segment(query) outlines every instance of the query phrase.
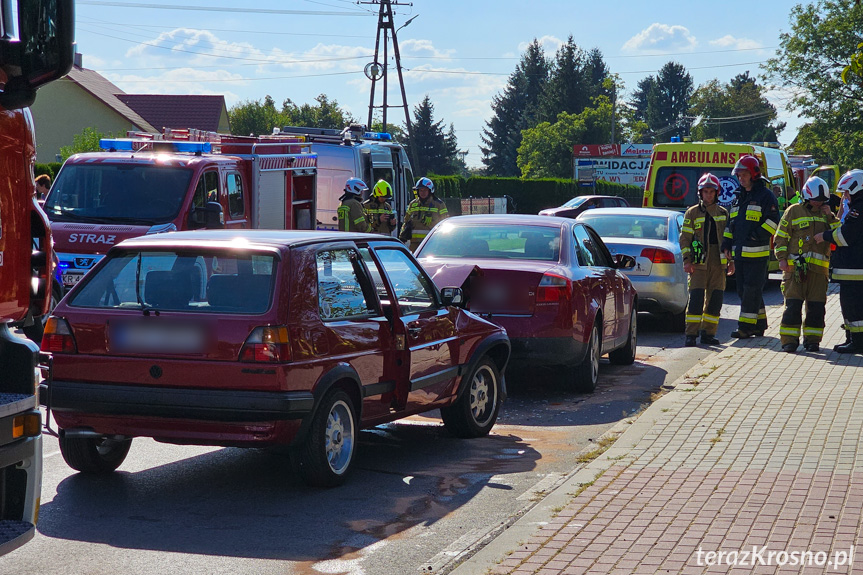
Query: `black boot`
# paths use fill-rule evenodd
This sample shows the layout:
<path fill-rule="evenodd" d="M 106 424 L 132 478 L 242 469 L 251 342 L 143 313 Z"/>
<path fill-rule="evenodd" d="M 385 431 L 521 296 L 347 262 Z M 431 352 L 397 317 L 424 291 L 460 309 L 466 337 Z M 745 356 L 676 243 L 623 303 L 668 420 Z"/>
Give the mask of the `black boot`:
<path fill-rule="evenodd" d="M 852 333 L 850 341 L 833 347 L 834 351 L 841 353 L 863 353 L 863 333 Z"/>
<path fill-rule="evenodd" d="M 684 343 L 685 347 L 692 347 L 696 346 L 697 342 L 697 336 L 693 335 L 687 335 Z"/>
<path fill-rule="evenodd" d="M 819 343 L 815 342 L 804 342 L 804 347 L 806 351 L 813 352 L 817 352 L 821 349 Z"/>
<path fill-rule="evenodd" d="M 700 333 L 700 341 L 702 345 L 719 345 L 720 341 L 714 336 L 716 335 L 711 335 L 707 334 L 703 329 Z"/>
<path fill-rule="evenodd" d="M 793 342 L 795 343 L 787 343 L 782 345 L 782 351 L 788 353 L 796 353 L 798 348 L 799 343 Z"/>

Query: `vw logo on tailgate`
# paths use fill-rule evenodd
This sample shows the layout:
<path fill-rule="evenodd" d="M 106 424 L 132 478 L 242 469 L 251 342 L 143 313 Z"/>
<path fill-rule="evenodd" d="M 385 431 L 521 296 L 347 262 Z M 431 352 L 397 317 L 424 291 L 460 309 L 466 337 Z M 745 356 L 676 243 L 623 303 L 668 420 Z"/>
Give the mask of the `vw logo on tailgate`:
<path fill-rule="evenodd" d="M 95 258 L 89 257 L 76 257 L 74 259 L 75 267 L 80 268 L 88 269 L 92 266 L 95 261 Z"/>

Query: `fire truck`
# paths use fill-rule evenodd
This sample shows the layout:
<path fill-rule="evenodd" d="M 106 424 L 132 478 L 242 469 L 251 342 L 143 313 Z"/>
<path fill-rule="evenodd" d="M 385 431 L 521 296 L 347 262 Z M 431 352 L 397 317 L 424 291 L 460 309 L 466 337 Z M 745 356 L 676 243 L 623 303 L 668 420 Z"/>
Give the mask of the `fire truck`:
<path fill-rule="evenodd" d="M 130 133 L 127 138 L 102 139 L 99 146 L 105 151 L 73 155 L 65 162 L 44 202 L 44 209 L 50 219 L 59 263 L 58 278 L 66 291 L 75 284 L 114 245 L 127 238 L 177 230 L 209 228 L 249 228 L 307 230 L 315 228 L 317 156 L 302 137 L 290 135 L 258 137 L 229 136 L 210 132 L 165 129 L 162 134 Z"/>
<path fill-rule="evenodd" d="M 27 108 L 34 100 L 37 88 L 68 73 L 73 61 L 73 0 L 30 0 L 19 2 L 0 0 L 0 555 L 10 552 L 34 537 L 39 507 L 42 470 L 42 421 L 36 394 L 37 366 L 40 362 L 38 347 L 33 343 L 15 335 L 10 328 L 11 324 L 46 313 L 49 304 L 52 267 L 50 230 L 47 219 L 36 201 L 33 170 L 36 154 L 33 120 Z M 46 376 L 50 378 L 50 359 L 45 356 Z M 17 37 L 14 17 L 17 12 Z"/>

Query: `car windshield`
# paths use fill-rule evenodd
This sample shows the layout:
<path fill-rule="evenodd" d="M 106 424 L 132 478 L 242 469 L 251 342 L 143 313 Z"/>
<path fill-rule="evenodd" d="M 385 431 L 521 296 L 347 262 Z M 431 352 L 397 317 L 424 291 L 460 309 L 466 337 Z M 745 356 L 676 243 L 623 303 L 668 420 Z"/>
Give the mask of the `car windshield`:
<path fill-rule="evenodd" d="M 561 228 L 549 226 L 508 224 L 479 224 L 463 223 L 453 224 L 446 221 L 434 232 L 417 257 L 505 259 L 519 259 L 545 261 L 559 261 Z"/>
<path fill-rule="evenodd" d="M 579 196 L 571 199 L 565 203 L 562 207 L 571 208 L 577 207 L 583 203 L 587 198 L 583 196 Z"/>
<path fill-rule="evenodd" d="M 90 165 L 72 164 L 63 167 L 44 204 L 44 210 L 52 221 L 113 222 L 148 225 L 170 222 L 176 218 L 186 194 L 193 170 L 185 168 L 160 166 L 149 164 L 121 164 L 99 163 Z"/>
<path fill-rule="evenodd" d="M 84 285 L 74 293 L 68 305 L 75 307 L 111 309 L 149 309 L 209 313 L 261 314 L 270 308 L 276 267 L 274 255 L 269 254 L 243 253 L 220 251 L 128 251 L 110 255 L 104 265 L 85 277 Z"/>
<path fill-rule="evenodd" d="M 658 170 L 653 191 L 653 203 L 654 207 L 687 208 L 698 203 L 697 185 L 699 178 L 708 171 L 719 178 L 722 189 L 719 192 L 718 202 L 725 207 L 730 206 L 734 199 L 734 194 L 739 185 L 737 180 L 731 173 L 730 168 L 715 168 L 675 166 L 676 167 L 663 167 Z"/>
<path fill-rule="evenodd" d="M 579 220 L 589 225 L 603 238 L 638 238 L 660 240 L 668 240 L 669 228 L 669 218 L 662 216 L 646 216 L 631 214 L 592 214 L 586 213 L 579 217 Z"/>

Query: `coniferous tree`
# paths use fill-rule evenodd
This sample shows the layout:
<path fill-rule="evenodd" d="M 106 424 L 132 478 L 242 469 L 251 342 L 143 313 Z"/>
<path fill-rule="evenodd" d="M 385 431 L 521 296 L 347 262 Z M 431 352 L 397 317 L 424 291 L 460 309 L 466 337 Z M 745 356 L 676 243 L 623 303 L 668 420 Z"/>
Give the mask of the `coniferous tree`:
<path fill-rule="evenodd" d="M 634 119 L 645 123 L 647 119 L 647 112 L 649 95 L 656 82 L 655 77 L 651 75 L 644 78 L 637 83 L 637 87 L 628 103 L 632 109 Z"/>
<path fill-rule="evenodd" d="M 457 143 L 452 125 L 448 133 L 444 133 L 443 120 L 434 121 L 434 106 L 427 94 L 422 102 L 414 108 L 414 118 L 412 124 L 412 139 L 408 138 L 408 146 L 415 147 L 419 165 L 413 166 L 415 175 L 423 175 L 431 173 L 445 175 L 454 173 L 457 160 Z"/>
<path fill-rule="evenodd" d="M 674 62 L 668 62 L 660 69 L 653 87 L 649 92 L 646 118 L 648 126 L 654 135 L 654 141 L 669 141 L 672 135 L 688 135 L 690 122 L 687 116 L 689 112 L 690 100 L 693 93 L 693 82 L 691 76 L 682 65 Z"/>
<path fill-rule="evenodd" d="M 521 143 L 521 131 L 533 125 L 538 111 L 539 100 L 548 77 L 549 63 L 538 41 L 535 39 L 526 49 L 502 93 L 495 96 L 492 105 L 493 115 L 484 129 L 481 138 L 485 145 L 480 147 L 486 173 L 498 176 L 518 176 L 520 172 L 517 162 L 517 150 Z"/>
<path fill-rule="evenodd" d="M 590 80 L 586 71 L 586 57 L 584 53 L 575 43 L 571 35 L 567 41 L 558 49 L 553 62 L 548 80 L 540 100 L 539 120 L 544 121 L 555 122 L 558 114 L 565 112 L 572 114 L 578 114 L 586 107 L 590 105 L 591 91 Z"/>
<path fill-rule="evenodd" d="M 592 48 L 586 56 L 585 73 L 590 86 L 590 97 L 594 98 L 601 95 L 607 96 L 613 100 L 613 96 L 614 84 L 609 85 L 606 81 L 610 76 L 610 72 L 608 67 L 604 60 L 602 52 L 597 48 Z"/>

